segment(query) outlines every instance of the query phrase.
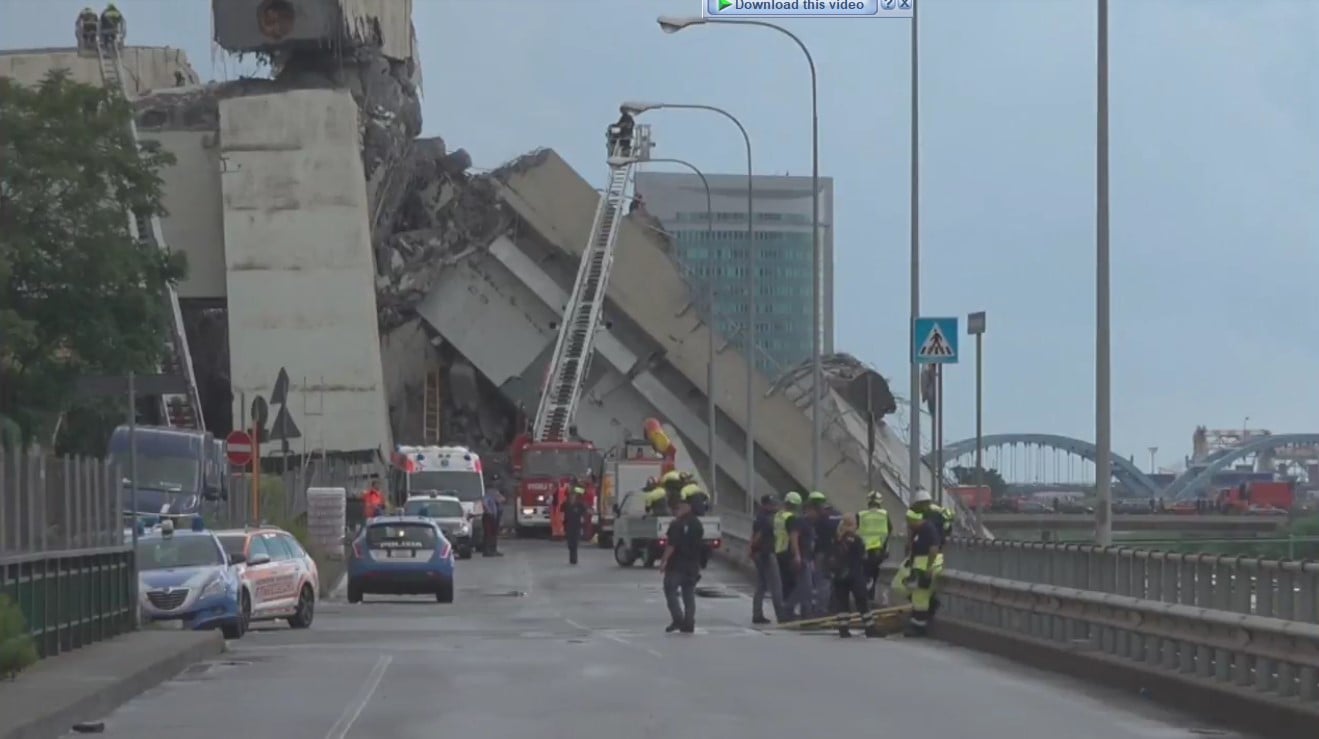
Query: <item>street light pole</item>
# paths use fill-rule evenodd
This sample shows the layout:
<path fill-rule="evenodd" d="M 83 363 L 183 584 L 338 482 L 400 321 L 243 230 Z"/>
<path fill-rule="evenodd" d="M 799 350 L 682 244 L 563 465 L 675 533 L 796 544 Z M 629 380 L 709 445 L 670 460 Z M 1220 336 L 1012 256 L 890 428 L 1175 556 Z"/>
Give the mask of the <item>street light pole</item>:
<path fill-rule="evenodd" d="M 711 508 L 717 504 L 717 477 L 718 473 L 716 449 L 717 409 L 715 395 L 716 375 L 715 371 L 716 351 L 715 327 L 716 323 L 716 292 L 714 275 L 712 271 L 707 277 L 706 296 L 708 303 L 707 324 L 708 342 L 707 407 L 709 478 L 708 483 Z M 712 242 L 714 214 L 711 189 L 705 174 L 696 166 L 685 160 L 674 158 L 647 158 L 646 163 L 665 163 L 679 165 L 691 170 L 702 182 L 707 203 L 707 236 Z"/>
<path fill-rule="evenodd" d="M 920 424 L 921 367 L 916 361 L 914 348 L 916 344 L 915 327 L 920 311 L 919 136 L 918 4 L 913 6 L 910 28 L 910 224 L 910 309 L 909 332 L 910 357 L 909 382 L 910 408 L 909 431 L 909 488 L 913 492 L 920 487 L 922 470 Z"/>
<path fill-rule="evenodd" d="M 1098 498 L 1095 539 L 1098 546 L 1110 546 L 1112 541 L 1111 520 L 1111 407 L 1110 358 L 1109 151 L 1108 71 L 1108 0 L 1097 0 L 1097 42 L 1096 217 L 1096 444 L 1097 449 L 1096 476 Z"/>
<path fill-rule="evenodd" d="M 818 84 L 815 63 L 809 49 L 797 35 L 778 25 L 763 21 L 747 19 L 714 19 L 699 17 L 661 17 L 657 19 L 661 29 L 668 33 L 674 33 L 690 26 L 710 24 L 750 25 L 772 29 L 790 38 L 803 53 L 808 63 L 811 80 L 812 114 L 812 157 L 813 297 L 812 404 L 812 490 L 819 489 L 821 485 L 821 441 L 823 430 L 821 405 L 820 401 L 823 394 L 822 354 L 824 323 L 823 257 L 821 244 L 819 202 L 820 196 L 819 177 Z M 754 329 L 754 315 L 750 323 Z M 756 350 L 753 342 L 750 351 Z"/>
<path fill-rule="evenodd" d="M 976 473 L 976 485 L 984 486 L 983 447 L 983 395 L 982 391 L 983 367 L 983 336 L 986 330 L 986 315 L 984 311 L 968 314 L 967 326 L 969 334 L 975 336 L 976 354 L 975 379 L 975 423 L 976 445 L 975 465 Z"/>
<path fill-rule="evenodd" d="M 650 110 L 667 109 L 701 110 L 721 115 L 737 127 L 744 140 L 747 169 L 746 181 L 747 203 L 747 270 L 746 283 L 749 316 L 744 353 L 746 368 L 746 387 L 745 392 L 746 414 L 745 432 L 746 442 L 746 484 L 746 513 L 754 513 L 755 502 L 754 431 L 755 400 L 754 381 L 756 373 L 755 366 L 755 325 L 757 302 L 757 288 L 754 219 L 753 167 L 752 148 L 748 132 L 739 119 L 725 109 L 710 105 L 643 102 L 626 102 L 621 107 L 635 116 Z M 707 394 L 713 398 L 713 388 L 708 388 Z M 709 222 L 712 228 L 713 217 Z"/>

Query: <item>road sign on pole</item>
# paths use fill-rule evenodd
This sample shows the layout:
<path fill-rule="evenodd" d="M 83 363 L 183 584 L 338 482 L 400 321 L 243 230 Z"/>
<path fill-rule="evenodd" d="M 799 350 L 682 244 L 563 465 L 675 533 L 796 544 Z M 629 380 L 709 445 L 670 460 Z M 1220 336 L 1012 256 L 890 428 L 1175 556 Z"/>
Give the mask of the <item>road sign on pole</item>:
<path fill-rule="evenodd" d="M 226 437 L 227 457 L 231 465 L 238 467 L 245 467 L 251 462 L 253 454 L 251 435 L 241 430 L 234 430 Z"/>
<path fill-rule="evenodd" d="M 958 347 L 958 317 L 918 317 L 914 323 L 912 352 L 914 363 L 922 365 L 931 364 L 957 364 L 959 356 Z"/>

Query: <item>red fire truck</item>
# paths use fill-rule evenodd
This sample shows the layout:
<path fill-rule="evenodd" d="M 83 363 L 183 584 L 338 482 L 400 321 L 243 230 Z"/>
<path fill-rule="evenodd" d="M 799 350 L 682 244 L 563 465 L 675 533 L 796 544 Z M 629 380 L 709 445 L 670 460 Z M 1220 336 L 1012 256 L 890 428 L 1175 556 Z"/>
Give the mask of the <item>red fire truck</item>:
<path fill-rule="evenodd" d="M 597 495 L 600 455 L 592 443 L 585 441 L 532 441 L 530 435 L 523 434 L 514 442 L 511 459 L 514 474 L 517 480 L 517 499 L 514 503 L 514 522 L 518 536 L 526 536 L 540 532 L 548 533 L 551 528 L 551 504 L 558 489 L 576 478 L 586 491 L 584 500 L 589 510 L 594 510 Z M 584 534 L 588 538 L 594 535 L 594 522 L 590 521 Z"/>

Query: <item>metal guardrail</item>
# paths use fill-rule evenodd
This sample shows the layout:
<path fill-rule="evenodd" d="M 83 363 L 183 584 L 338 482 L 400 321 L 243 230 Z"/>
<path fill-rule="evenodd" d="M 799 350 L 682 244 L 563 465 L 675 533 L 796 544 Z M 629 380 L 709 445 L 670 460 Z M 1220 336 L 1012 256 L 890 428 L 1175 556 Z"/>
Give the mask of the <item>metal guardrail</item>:
<path fill-rule="evenodd" d="M 947 549 L 950 568 L 941 575 L 942 618 L 1055 644 L 1061 650 L 1083 650 L 1130 662 L 1145 669 L 1166 671 L 1226 686 L 1249 688 L 1262 695 L 1296 700 L 1310 710 L 1319 711 L 1319 563 L 1269 560 L 1093 546 L 965 539 L 954 539 Z M 720 510 L 731 557 L 743 557 L 751 523 L 747 516 Z"/>
<path fill-rule="evenodd" d="M 0 449 L 0 591 L 16 602 L 43 658 L 131 630 L 134 626 L 133 587 L 133 552 L 123 539 L 122 490 L 116 469 L 99 459 L 54 457 L 37 450 L 9 452 Z"/>

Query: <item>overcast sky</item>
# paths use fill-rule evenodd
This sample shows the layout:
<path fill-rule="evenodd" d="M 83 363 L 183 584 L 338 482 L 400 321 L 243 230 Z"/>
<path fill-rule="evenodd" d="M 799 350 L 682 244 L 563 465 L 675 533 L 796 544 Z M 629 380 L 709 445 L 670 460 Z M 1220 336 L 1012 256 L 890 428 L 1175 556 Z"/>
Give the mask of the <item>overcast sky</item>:
<path fill-rule="evenodd" d="M 1316 84 L 1319 3 L 1312 0 L 1111 0 L 1113 423 L 1115 449 L 1146 467 L 1150 445 L 1166 465 L 1188 453 L 1193 427 L 1268 427 L 1276 432 L 1319 430 L 1315 304 L 1318 175 Z M 921 26 L 923 313 L 935 316 L 988 310 L 985 364 L 986 433 L 1039 431 L 1094 439 L 1094 0 L 923 0 Z M 624 99 L 719 104 L 741 117 L 751 131 L 759 173 L 810 174 L 809 86 L 805 62 L 790 41 L 765 29 L 706 26 L 664 36 L 653 22 L 656 15 L 697 13 L 700 0 L 414 0 L 425 79 L 425 131 L 469 150 L 478 166 L 493 166 L 535 147 L 552 146 L 592 182 L 602 180 L 600 132 Z M 821 172 L 836 179 L 837 346 L 875 365 L 906 395 L 908 287 L 909 25 L 901 20 L 789 20 L 815 54 L 820 77 Z M 204 78 L 231 79 L 244 68 L 212 47 L 208 0 L 121 0 L 131 43 L 183 47 Z M 693 161 L 709 172 L 736 172 L 745 165 L 737 131 L 713 117 L 675 110 L 648 114 L 664 153 Z M 80 0 L 0 0 L 0 47 L 69 46 Z M 949 441 L 973 434 L 973 365 L 966 345 L 963 364 L 947 372 Z"/>

